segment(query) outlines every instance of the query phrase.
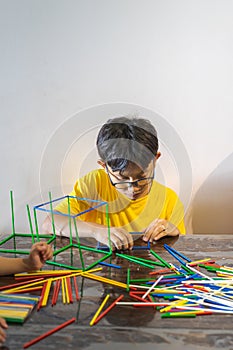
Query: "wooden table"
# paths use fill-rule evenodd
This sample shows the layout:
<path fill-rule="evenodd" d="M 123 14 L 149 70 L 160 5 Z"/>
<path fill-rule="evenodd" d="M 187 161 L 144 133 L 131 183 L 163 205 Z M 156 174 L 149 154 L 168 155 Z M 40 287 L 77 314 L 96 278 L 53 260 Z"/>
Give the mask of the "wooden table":
<path fill-rule="evenodd" d="M 117 306 L 106 315 L 97 325 L 90 327 L 89 323 L 106 294 L 110 293 L 113 299 L 124 291 L 113 286 L 105 285 L 99 282 L 78 277 L 80 292 L 82 288 L 82 296 L 79 302 L 64 305 L 61 300 L 53 307 L 49 304 L 38 312 L 35 310 L 23 326 L 10 324 L 7 333 L 7 339 L 4 349 L 18 350 L 23 348 L 23 344 L 75 316 L 77 321 L 66 328 L 32 346 L 31 349 L 37 350 L 50 349 L 62 350 L 67 349 L 104 350 L 131 349 L 136 350 L 140 349 L 147 350 L 167 350 L 170 346 L 173 350 L 180 349 L 194 350 L 222 349 L 233 350 L 233 315 L 216 315 L 200 316 L 193 318 L 175 318 L 162 319 L 160 313 L 152 308 L 138 308 Z M 221 265 L 233 266 L 233 235 L 187 235 L 178 238 L 166 238 L 157 243 L 152 249 L 168 262 L 175 262 L 162 245 L 166 243 L 193 260 L 197 260 L 208 257 L 214 259 Z M 140 266 L 117 257 L 113 257 L 112 263 L 122 265 L 121 269 L 104 267 L 101 275 L 122 281 L 126 280 L 127 267 L 131 269 L 131 278 L 139 278 L 148 275 L 149 268 Z M 69 264 L 70 254 L 69 250 L 58 256 L 58 261 Z M 149 258 L 148 250 L 135 250 L 130 254 Z M 86 261 L 90 264 L 97 259 L 90 251 L 84 253 Z M 13 282 L 11 277 L 0 277 L 1 284 Z M 58 239 L 58 246 L 67 245 L 67 239 Z M 78 263 L 79 255 L 75 250 L 75 264 Z M 51 265 L 45 267 L 51 270 Z"/>

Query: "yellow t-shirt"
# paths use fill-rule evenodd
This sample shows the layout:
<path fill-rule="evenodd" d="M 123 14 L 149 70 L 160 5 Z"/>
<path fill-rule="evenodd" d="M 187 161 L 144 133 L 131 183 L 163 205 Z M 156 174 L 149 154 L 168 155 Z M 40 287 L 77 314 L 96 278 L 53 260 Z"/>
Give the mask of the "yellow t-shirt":
<path fill-rule="evenodd" d="M 78 219 L 88 222 L 92 222 L 104 225 L 107 225 L 106 214 L 106 204 L 100 206 L 100 201 L 107 203 L 109 220 L 111 227 L 121 227 L 125 229 L 129 232 L 142 232 L 155 218 L 165 219 L 174 224 L 179 230 L 181 234 L 185 234 L 184 216 L 183 205 L 174 191 L 162 185 L 154 180 L 150 192 L 147 196 L 135 200 L 131 200 L 116 190 L 111 184 L 107 174 L 103 169 L 98 169 L 92 171 L 77 181 L 70 195 L 80 198 L 69 198 L 70 214 L 77 215 Z M 68 215 L 68 200 L 66 198 L 56 206 L 55 210 Z"/>

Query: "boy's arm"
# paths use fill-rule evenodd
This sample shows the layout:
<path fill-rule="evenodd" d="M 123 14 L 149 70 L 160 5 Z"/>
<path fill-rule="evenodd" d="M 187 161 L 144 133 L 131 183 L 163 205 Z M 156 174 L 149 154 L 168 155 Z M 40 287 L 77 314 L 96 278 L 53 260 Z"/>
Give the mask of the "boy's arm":
<path fill-rule="evenodd" d="M 52 258 L 52 250 L 51 246 L 44 242 L 36 242 L 32 247 L 29 256 L 25 258 L 12 258 L 0 257 L 0 275 L 6 275 L 18 273 L 31 271 L 35 270 L 39 270 L 44 264 L 46 260 L 48 260 Z"/>
<path fill-rule="evenodd" d="M 76 224 L 79 237 L 89 237 L 94 238 L 98 241 L 105 245 L 109 245 L 108 238 L 108 227 L 96 223 L 86 222 L 76 219 Z M 121 228 L 111 227 L 111 233 L 110 237 L 113 251 L 115 249 L 119 250 L 124 249 L 132 249 L 133 245 L 133 240 L 132 235 L 125 230 Z M 56 235 L 70 237 L 70 230 L 69 221 L 66 216 L 58 215 L 54 215 L 55 229 Z M 52 227 L 52 221 L 51 216 L 47 216 L 42 226 L 42 233 L 48 234 L 53 232 Z M 72 235 L 74 238 L 76 237 L 74 224 L 72 220 L 71 227 Z"/>

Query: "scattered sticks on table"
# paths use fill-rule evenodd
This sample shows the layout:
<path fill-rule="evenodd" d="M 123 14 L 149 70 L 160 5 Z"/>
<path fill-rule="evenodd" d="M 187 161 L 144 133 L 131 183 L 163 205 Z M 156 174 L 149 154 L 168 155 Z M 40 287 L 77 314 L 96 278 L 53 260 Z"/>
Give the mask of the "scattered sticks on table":
<path fill-rule="evenodd" d="M 233 314 L 233 268 L 226 266 L 221 266 L 209 258 L 206 258 L 193 261 L 180 252 L 165 244 L 164 247 L 169 254 L 178 261 L 178 264 L 172 263 L 165 260 L 156 253 L 150 250 L 152 260 L 134 257 L 124 256 L 130 263 L 134 263 L 142 266 L 148 269 L 148 277 L 133 279 L 131 271 L 128 266 L 126 273 L 126 282 L 122 282 L 96 274 L 102 270 L 102 268 L 96 268 L 88 271 L 78 270 L 66 270 L 40 271 L 29 274 L 16 274 L 15 278 L 20 281 L 10 286 L 1 288 L 1 292 L 5 294 L 12 293 L 20 293 L 35 289 L 41 288 L 42 292 L 37 309 L 47 306 L 50 294 L 52 294 L 51 306 L 55 306 L 58 299 L 59 291 L 61 291 L 63 304 L 69 304 L 80 300 L 77 279 L 78 276 L 90 279 L 103 284 L 115 286 L 124 289 L 123 293 L 118 297 L 109 305 L 109 293 L 104 299 L 90 322 L 91 327 L 96 324 L 114 307 L 122 307 L 126 306 L 139 307 L 151 307 L 160 312 L 162 318 L 175 317 L 195 317 L 201 315 L 207 315 L 220 313 L 227 314 Z M 119 258 L 123 258 L 123 254 L 118 254 Z M 210 276 L 209 273 L 215 273 L 215 276 Z M 73 299 L 73 290 L 75 297 Z M 203 272 L 205 269 L 207 273 Z"/>

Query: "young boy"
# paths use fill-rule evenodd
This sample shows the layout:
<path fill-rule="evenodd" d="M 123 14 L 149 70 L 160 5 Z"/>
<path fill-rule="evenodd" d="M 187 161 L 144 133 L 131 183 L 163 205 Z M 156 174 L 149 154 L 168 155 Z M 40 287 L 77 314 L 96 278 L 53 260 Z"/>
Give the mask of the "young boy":
<path fill-rule="evenodd" d="M 70 195 L 76 197 L 103 201 L 108 203 L 109 219 L 111 230 L 111 243 L 114 249 L 133 249 L 133 236 L 128 232 L 140 232 L 144 241 L 154 242 L 164 236 L 175 236 L 180 234 L 185 234 L 183 206 L 175 192 L 154 180 L 154 172 L 157 161 L 161 155 L 158 149 L 158 143 L 157 132 L 149 120 L 142 118 L 118 117 L 107 121 L 101 128 L 97 137 L 97 147 L 99 158 L 98 163 L 102 169 L 94 170 L 77 180 L 73 190 Z M 77 217 L 76 221 L 79 237 L 93 237 L 101 243 L 108 244 L 108 234 L 105 210 L 105 206 L 100 206 Z M 98 203 L 74 198 L 70 198 L 70 214 L 75 215 L 89 209 Z M 56 234 L 69 236 L 69 226 L 67 217 L 63 215 L 55 215 Z M 59 212 L 65 214 L 69 214 L 68 201 L 64 199 L 55 209 Z M 43 224 L 43 231 L 47 233 L 51 232 L 51 219 L 49 215 Z M 75 234 L 74 226 L 71 231 Z"/>
<path fill-rule="evenodd" d="M 30 252 L 29 256 L 26 258 L 10 258 L 0 257 L 0 276 L 13 274 L 22 272 L 26 272 L 38 270 L 44 265 L 45 261 L 51 259 L 53 255 L 51 246 L 44 242 L 38 242 L 33 245 Z M 2 318 L 0 318 L 0 343 L 5 341 L 6 337 L 5 331 L 3 329 L 7 329 L 7 322 Z"/>

